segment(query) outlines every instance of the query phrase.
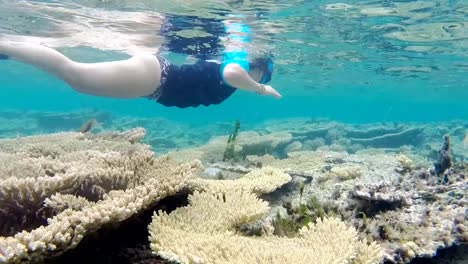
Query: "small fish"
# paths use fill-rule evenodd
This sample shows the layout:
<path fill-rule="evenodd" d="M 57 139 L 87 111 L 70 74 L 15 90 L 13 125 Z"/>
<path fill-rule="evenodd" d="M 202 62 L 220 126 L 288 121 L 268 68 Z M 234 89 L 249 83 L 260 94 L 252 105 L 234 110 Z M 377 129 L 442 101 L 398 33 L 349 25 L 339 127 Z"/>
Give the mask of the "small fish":
<path fill-rule="evenodd" d="M 100 125 L 97 120 L 93 118 L 94 119 L 91 119 L 86 122 L 80 127 L 79 132 L 84 133 L 86 133 L 90 131 L 95 127 L 99 126 Z"/>

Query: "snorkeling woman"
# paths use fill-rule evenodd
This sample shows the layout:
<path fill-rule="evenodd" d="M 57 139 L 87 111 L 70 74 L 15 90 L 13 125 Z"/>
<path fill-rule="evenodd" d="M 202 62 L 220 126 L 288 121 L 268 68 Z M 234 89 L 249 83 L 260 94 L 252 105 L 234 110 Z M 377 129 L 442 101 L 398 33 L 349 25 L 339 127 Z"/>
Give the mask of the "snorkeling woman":
<path fill-rule="evenodd" d="M 212 60 L 204 53 L 197 57 L 197 61 L 193 64 L 186 64 L 179 66 L 171 63 L 159 54 L 134 53 L 132 57 L 126 60 L 94 63 L 82 63 L 71 60 L 56 50 L 37 44 L 21 43 L 6 41 L 0 41 L 0 59 L 14 59 L 32 65 L 49 73 L 63 80 L 75 90 L 79 92 L 91 95 L 116 98 L 135 98 L 144 97 L 157 102 L 165 106 L 174 106 L 182 108 L 204 105 L 218 104 L 225 100 L 238 89 L 250 91 L 265 95 L 281 98 L 280 94 L 273 88 L 267 84 L 271 79 L 273 68 L 272 57 L 258 58 L 250 60 L 244 45 L 250 41 L 249 35 L 250 31 L 249 27 L 240 22 L 239 17 L 232 16 L 229 20 L 218 20 L 214 22 L 222 25 L 228 44 L 222 46 L 221 52 L 211 52 L 221 54 L 221 61 Z M 169 37 L 169 44 L 163 47 L 160 51 L 166 50 L 187 53 L 186 47 L 194 44 L 197 39 L 177 39 Z M 162 30 L 167 33 L 178 25 L 176 18 L 167 18 Z M 215 46 L 220 44 L 220 36 L 213 36 L 208 42 Z M 205 24 L 213 24 L 212 20 Z"/>

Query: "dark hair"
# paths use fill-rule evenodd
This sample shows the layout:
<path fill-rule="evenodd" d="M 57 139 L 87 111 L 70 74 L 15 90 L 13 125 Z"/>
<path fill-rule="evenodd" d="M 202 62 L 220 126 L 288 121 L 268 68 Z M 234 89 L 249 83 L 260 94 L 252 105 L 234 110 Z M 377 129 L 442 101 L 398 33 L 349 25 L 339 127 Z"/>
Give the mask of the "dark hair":
<path fill-rule="evenodd" d="M 250 68 L 253 69 L 255 68 L 260 70 L 263 74 L 260 83 L 265 84 L 263 83 L 268 83 L 271 79 L 273 71 L 273 61 L 270 56 L 265 58 L 255 58 L 249 65 Z"/>

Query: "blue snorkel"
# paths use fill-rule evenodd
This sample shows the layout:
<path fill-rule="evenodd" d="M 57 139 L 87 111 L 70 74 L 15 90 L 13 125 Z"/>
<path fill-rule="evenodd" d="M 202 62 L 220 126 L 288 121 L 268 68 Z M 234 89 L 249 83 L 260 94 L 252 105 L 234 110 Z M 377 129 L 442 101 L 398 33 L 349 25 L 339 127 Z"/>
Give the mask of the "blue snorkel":
<path fill-rule="evenodd" d="M 251 40 L 250 36 L 251 34 L 250 27 L 246 25 L 241 22 L 242 16 L 238 15 L 229 15 L 228 17 L 233 19 L 224 23 L 225 31 L 228 35 L 228 41 L 230 42 L 223 52 L 223 62 L 220 69 L 221 76 L 223 76 L 224 67 L 231 63 L 235 63 L 241 66 L 245 70 L 249 72 L 248 54 L 245 48 L 245 44 L 249 43 Z"/>

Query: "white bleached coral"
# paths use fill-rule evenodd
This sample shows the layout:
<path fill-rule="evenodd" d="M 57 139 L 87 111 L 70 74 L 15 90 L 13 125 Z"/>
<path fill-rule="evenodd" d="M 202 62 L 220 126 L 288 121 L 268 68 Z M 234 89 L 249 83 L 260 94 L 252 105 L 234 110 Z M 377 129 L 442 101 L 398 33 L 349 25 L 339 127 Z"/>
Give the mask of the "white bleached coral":
<path fill-rule="evenodd" d="M 187 180 L 198 167 L 199 163 L 197 161 L 166 170 L 166 174 L 160 174 L 145 181 L 145 183 L 126 190 L 122 190 L 112 191 L 105 195 L 104 199 L 96 203 L 91 204 L 79 210 L 67 209 L 56 216 L 48 220 L 48 225 L 37 228 L 30 232 L 24 231 L 17 234 L 11 237 L 0 237 L 0 260 L 11 263 L 19 260 L 30 259 L 36 260 L 53 252 L 56 254 L 74 247 L 81 241 L 84 236 L 100 228 L 103 224 L 120 222 L 141 211 L 162 198 L 172 195 L 184 187 Z"/>
<path fill-rule="evenodd" d="M 190 182 L 190 187 L 196 190 L 209 190 L 215 193 L 233 189 L 246 191 L 261 194 L 269 193 L 287 183 L 291 180 L 291 176 L 279 169 L 268 167 L 265 168 L 253 170 L 241 178 L 234 180 L 213 180 L 197 178 Z"/>
<path fill-rule="evenodd" d="M 366 239 L 362 239 L 362 240 L 358 242 L 358 250 L 357 255 L 353 262 L 353 263 L 358 264 L 370 264 L 378 262 L 376 261 L 382 258 L 382 249 L 380 245 L 374 242 L 369 244 Z"/>
<path fill-rule="evenodd" d="M 124 133 L 111 133 L 92 135 L 77 133 L 62 133 L 0 140 L 0 204 L 2 204 L 0 215 L 2 219 L 0 230 L 0 235 L 11 235 L 21 230 L 32 228 L 43 223 L 48 216 L 40 214 L 44 200 L 52 195 L 57 193 L 77 195 L 92 201 L 96 201 L 102 198 L 104 194 L 112 190 L 126 189 L 135 186 L 147 175 L 145 168 L 150 167 L 153 162 L 153 154 L 146 145 L 132 143 L 126 140 L 135 140 L 135 135 L 127 138 L 126 135 L 141 134 L 141 130 L 137 129 Z"/>
<path fill-rule="evenodd" d="M 45 207 L 49 208 L 58 212 L 64 211 L 64 210 L 69 208 L 75 210 L 79 210 L 86 207 L 91 205 L 92 202 L 83 197 L 74 195 L 57 193 L 46 199 L 45 199 L 44 203 L 44 207 Z"/>
<path fill-rule="evenodd" d="M 237 190 L 227 190 L 223 193 L 195 192 L 190 198 L 191 205 L 177 209 L 170 214 L 159 212 L 153 216 L 153 220 L 149 228 L 150 234 L 151 247 L 154 252 L 166 259 L 183 263 L 311 263 L 312 259 L 316 263 L 378 263 L 381 255 L 378 246 L 374 244 L 359 243 L 356 230 L 348 226 L 338 219 L 333 218 L 319 219 L 317 224 L 310 224 L 302 228 L 298 238 L 283 238 L 270 235 L 259 237 L 249 237 L 238 235 L 236 228 L 241 225 L 257 220 L 268 210 L 268 206 L 251 193 Z M 358 253 L 362 254 L 359 258 Z"/>
<path fill-rule="evenodd" d="M 128 133 L 90 135 L 79 133 L 63 133 L 5 140 L 0 140 L 1 151 L 0 158 L 14 163 L 10 167 L 0 167 L 0 184 L 1 220 L 0 230 L 5 237 L 0 237 L 0 262 L 12 263 L 31 260 L 38 261 L 47 256 L 57 255 L 78 245 L 82 238 L 107 223 L 118 223 L 146 209 L 161 199 L 174 194 L 186 186 L 188 180 L 201 165 L 198 160 L 179 165 L 175 165 L 166 158 L 155 159 L 148 146 L 139 144 L 133 141 L 141 137 L 141 130 Z M 51 208 L 57 215 L 47 215 L 48 219 L 41 218 L 41 214 Z M 32 172 L 27 170 L 32 167 Z"/>

